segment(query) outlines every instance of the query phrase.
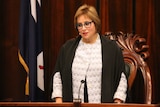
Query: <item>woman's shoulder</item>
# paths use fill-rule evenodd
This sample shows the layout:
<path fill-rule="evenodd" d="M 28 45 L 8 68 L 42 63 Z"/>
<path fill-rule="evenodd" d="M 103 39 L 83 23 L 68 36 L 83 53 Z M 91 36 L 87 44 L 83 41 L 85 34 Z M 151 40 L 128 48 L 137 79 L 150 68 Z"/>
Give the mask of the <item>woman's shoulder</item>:
<path fill-rule="evenodd" d="M 117 45 L 116 40 L 112 40 L 108 38 L 104 35 L 100 35 L 101 40 L 103 44 L 104 44 Z"/>
<path fill-rule="evenodd" d="M 71 38 L 66 41 L 63 45 L 63 47 L 68 47 L 73 45 L 73 46 L 79 43 L 79 42 L 81 38 L 80 36 L 76 36 L 78 37 Z"/>
<path fill-rule="evenodd" d="M 121 49 L 117 43 L 116 40 L 112 40 L 103 35 L 101 35 L 101 37 L 102 45 L 107 48 L 109 48 L 113 50 L 115 49 L 115 50 L 119 49 L 117 50 L 121 50 Z"/>

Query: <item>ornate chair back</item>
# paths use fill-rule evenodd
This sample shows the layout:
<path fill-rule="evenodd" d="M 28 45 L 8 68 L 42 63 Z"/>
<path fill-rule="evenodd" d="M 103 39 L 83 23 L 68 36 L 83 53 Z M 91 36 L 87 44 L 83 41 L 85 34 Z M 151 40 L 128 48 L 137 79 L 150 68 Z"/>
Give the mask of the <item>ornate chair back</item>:
<path fill-rule="evenodd" d="M 145 44 L 147 43 L 146 42 L 145 38 L 144 38 L 137 34 L 133 34 L 129 33 L 125 34 L 121 32 L 117 33 L 119 34 L 114 34 L 111 32 L 106 32 L 105 35 L 108 38 L 112 40 L 116 40 L 116 41 L 119 46 L 123 51 L 124 60 L 126 64 L 126 71 L 128 75 L 128 78 L 129 90 L 131 89 L 137 73 L 139 68 L 139 71 L 141 71 L 143 77 L 144 85 L 144 93 L 145 97 L 144 102 L 146 104 L 151 104 L 152 89 L 152 85 L 151 80 L 150 70 L 146 62 L 146 60 L 149 56 L 149 54 L 148 50 L 149 46 Z"/>

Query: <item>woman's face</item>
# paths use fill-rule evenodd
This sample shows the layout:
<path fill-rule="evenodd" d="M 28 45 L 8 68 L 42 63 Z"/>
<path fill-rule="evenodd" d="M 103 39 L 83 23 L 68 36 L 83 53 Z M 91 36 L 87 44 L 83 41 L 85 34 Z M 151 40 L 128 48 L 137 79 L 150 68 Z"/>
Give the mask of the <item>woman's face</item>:
<path fill-rule="evenodd" d="M 77 28 L 79 33 L 82 37 L 83 41 L 87 43 L 94 43 L 97 37 L 97 31 L 94 23 L 89 17 L 85 15 L 82 15 L 78 17 L 77 20 Z"/>

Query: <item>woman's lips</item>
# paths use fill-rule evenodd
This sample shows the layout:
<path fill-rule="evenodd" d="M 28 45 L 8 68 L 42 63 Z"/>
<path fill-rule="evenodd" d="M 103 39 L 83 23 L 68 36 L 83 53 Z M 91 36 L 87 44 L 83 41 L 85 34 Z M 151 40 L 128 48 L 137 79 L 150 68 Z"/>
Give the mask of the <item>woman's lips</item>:
<path fill-rule="evenodd" d="M 81 34 L 86 35 L 89 34 L 87 33 L 89 32 L 85 32 Z"/>

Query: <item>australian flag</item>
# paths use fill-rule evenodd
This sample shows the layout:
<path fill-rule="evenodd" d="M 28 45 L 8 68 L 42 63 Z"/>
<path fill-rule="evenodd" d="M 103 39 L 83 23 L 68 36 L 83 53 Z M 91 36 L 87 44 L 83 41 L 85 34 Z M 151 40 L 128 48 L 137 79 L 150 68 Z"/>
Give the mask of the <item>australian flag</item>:
<path fill-rule="evenodd" d="M 44 96 L 44 76 L 43 57 L 43 52 L 42 45 L 43 47 L 42 39 L 41 20 L 41 1 L 39 0 L 21 0 L 20 15 L 20 23 L 19 42 L 19 49 L 18 54 L 19 60 L 27 74 L 25 93 L 27 96 L 28 94 L 29 101 L 42 101 L 45 99 Z"/>

